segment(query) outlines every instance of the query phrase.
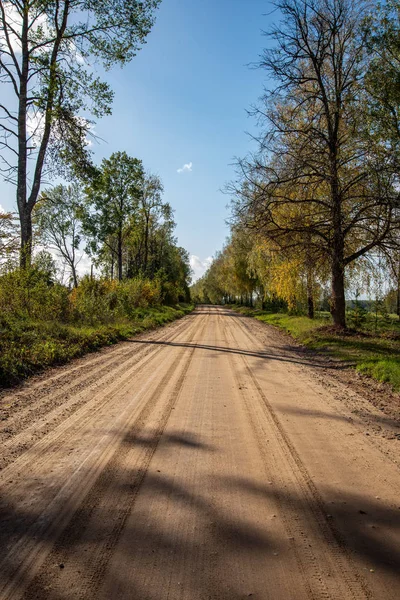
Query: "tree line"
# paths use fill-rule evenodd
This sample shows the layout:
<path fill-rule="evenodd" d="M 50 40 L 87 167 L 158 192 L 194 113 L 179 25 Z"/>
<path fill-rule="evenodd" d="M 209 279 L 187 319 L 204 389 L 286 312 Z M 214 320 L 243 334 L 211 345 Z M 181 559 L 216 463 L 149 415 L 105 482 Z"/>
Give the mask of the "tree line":
<path fill-rule="evenodd" d="M 282 299 L 291 307 L 305 294 L 309 316 L 313 316 L 315 299 L 329 281 L 329 305 L 334 324 L 339 327 L 346 327 L 346 287 L 352 279 L 384 269 L 399 293 L 400 245 L 399 229 L 400 55 L 400 3 L 394 0 L 372 5 L 362 0 L 278 0 L 275 4 L 282 18 L 266 33 L 269 43 L 259 62 L 269 79 L 269 87 L 253 110 L 259 126 L 255 152 L 237 162 L 238 178 L 227 187 L 232 196 L 231 238 L 193 292 L 216 301 L 246 297 L 251 300 L 256 289 L 266 298 Z"/>
<path fill-rule="evenodd" d="M 69 186 L 61 185 L 43 191 L 33 212 L 34 238 L 40 244 L 49 246 L 56 250 L 70 275 L 70 280 L 75 288 L 78 284 L 78 269 L 82 256 L 82 243 L 93 263 L 105 278 L 121 280 L 139 277 L 150 279 L 158 278 L 174 286 L 181 300 L 187 299 L 190 274 L 189 255 L 183 248 L 177 246 L 174 230 L 175 226 L 171 206 L 162 200 L 163 186 L 159 177 L 145 171 L 142 163 L 139 159 L 128 156 L 126 152 L 115 152 L 97 168 L 92 170 L 85 183 L 77 182 Z"/>
<path fill-rule="evenodd" d="M 97 76 L 96 71 L 99 66 L 108 69 L 115 65 L 126 65 L 144 44 L 155 19 L 155 11 L 161 0 L 92 0 L 1 0 L 0 5 L 0 79 L 5 93 L 0 103 L 0 167 L 4 180 L 15 185 L 20 231 L 20 263 L 22 267 L 30 264 L 32 258 L 33 226 L 33 211 L 39 199 L 43 181 L 52 176 L 64 176 L 71 179 L 81 176 L 86 177 L 93 169 L 90 141 L 95 118 L 111 114 L 113 92 L 109 85 Z"/>
<path fill-rule="evenodd" d="M 84 0 L 1 0 L 0 5 L 0 80 L 6 93 L 0 102 L 0 169 L 5 181 L 15 185 L 18 216 L 3 212 L 0 216 L 0 262 L 14 268 L 16 253 L 22 269 L 29 268 L 34 260 L 34 247 L 54 249 L 73 287 L 78 286 L 79 268 L 83 247 L 91 258 L 92 264 L 105 278 L 121 280 L 139 277 L 159 280 L 176 288 L 175 296 L 186 297 L 190 271 L 188 254 L 176 244 L 172 208 L 163 199 L 163 186 L 159 177 L 146 171 L 141 161 L 122 151 L 113 154 L 99 165 L 94 164 L 91 147 L 94 119 L 111 114 L 113 90 L 95 74 L 98 66 L 108 69 L 114 66 L 128 64 L 144 43 L 153 25 L 160 0 L 94 0 L 89 3 Z M 43 189 L 46 181 L 51 177 L 63 178 L 67 183 Z"/>

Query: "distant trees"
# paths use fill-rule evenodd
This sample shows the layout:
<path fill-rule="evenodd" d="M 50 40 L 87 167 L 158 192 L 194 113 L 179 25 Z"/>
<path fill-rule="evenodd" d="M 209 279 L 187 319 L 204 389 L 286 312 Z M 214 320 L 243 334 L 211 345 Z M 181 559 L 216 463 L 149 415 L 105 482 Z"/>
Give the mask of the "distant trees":
<path fill-rule="evenodd" d="M 51 168 L 71 168 L 76 174 L 91 168 L 88 142 L 92 123 L 88 118 L 88 114 L 98 117 L 110 113 L 113 94 L 109 86 L 95 75 L 92 67 L 93 61 L 100 61 L 106 68 L 129 62 L 144 42 L 152 26 L 159 0 L 56 0 L 52 1 L 34 0 L 1 0 L 0 5 L 0 80 L 8 89 L 8 98 L 15 97 L 10 101 L 0 100 L 0 153 L 3 174 L 6 180 L 15 183 L 21 235 L 21 266 L 30 264 L 32 249 L 32 211 L 38 199 L 43 176 Z"/>
<path fill-rule="evenodd" d="M 85 193 L 80 212 L 88 251 L 97 265 L 108 278 L 121 280 L 139 277 L 153 279 L 158 278 L 164 287 L 165 294 L 171 299 L 187 298 L 190 275 L 189 257 L 186 251 L 178 247 L 173 234 L 175 226 L 172 208 L 163 199 L 163 186 L 160 177 L 145 171 L 141 160 L 128 156 L 126 152 L 112 153 L 109 159 L 104 159 L 98 169 L 93 170 L 93 174 L 85 187 Z"/>
<path fill-rule="evenodd" d="M 240 178 L 231 188 L 235 195 L 234 216 L 237 225 L 261 235 L 280 251 L 282 260 L 290 260 L 291 255 L 301 259 L 309 279 L 309 312 L 312 316 L 312 267 L 322 268 L 328 263 L 331 276 L 331 311 L 335 325 L 345 328 L 345 270 L 355 261 L 378 247 L 390 252 L 396 243 L 399 222 L 398 147 L 395 141 L 399 98 L 392 85 L 399 73 L 397 62 L 387 60 L 388 55 L 398 53 L 398 36 L 393 36 L 382 12 L 376 25 L 367 19 L 366 3 L 348 0 L 279 0 L 275 3 L 283 15 L 282 23 L 274 26 L 268 34 L 274 45 L 265 51 L 260 65 L 276 83 L 272 91 L 265 94 L 262 105 L 256 111 L 262 125 L 258 153 L 239 162 Z M 393 117 L 390 137 L 385 134 L 382 112 Z M 385 84 L 373 83 L 375 71 L 384 60 L 387 69 L 380 71 Z M 367 38 L 372 56 L 368 59 L 366 51 Z M 375 98 L 376 110 L 371 110 L 371 97 Z M 394 39 L 390 50 L 385 42 Z M 386 28 L 382 34 L 382 22 Z"/>

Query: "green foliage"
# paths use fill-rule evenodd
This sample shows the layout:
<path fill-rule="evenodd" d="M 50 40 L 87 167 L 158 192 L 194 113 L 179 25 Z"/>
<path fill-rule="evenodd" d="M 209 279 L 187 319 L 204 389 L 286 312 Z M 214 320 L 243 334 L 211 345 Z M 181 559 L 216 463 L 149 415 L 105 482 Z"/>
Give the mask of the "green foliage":
<path fill-rule="evenodd" d="M 78 284 L 77 268 L 81 255 L 79 248 L 82 238 L 81 231 L 80 216 L 83 197 L 79 184 L 75 184 L 68 187 L 61 185 L 43 192 L 34 211 L 34 221 L 37 228 L 36 232 L 40 242 L 56 250 L 70 271 L 74 287 Z"/>
<path fill-rule="evenodd" d="M 165 303 L 173 305 L 178 302 L 181 289 L 168 282 L 164 283 L 159 279 L 152 280 L 139 277 L 121 282 L 113 280 L 92 278 L 85 276 L 77 287 L 71 290 L 55 281 L 54 274 L 45 263 L 46 255 L 40 255 L 42 263 L 38 266 L 34 265 L 28 269 L 17 269 L 6 272 L 0 276 L 0 313 L 5 320 L 36 320 L 90 325 L 114 323 L 120 320 L 128 320 L 137 316 L 137 309 L 157 307 Z"/>
<path fill-rule="evenodd" d="M 15 46 L 7 40 L 17 37 L 21 46 L 23 19 L 27 20 L 28 50 L 24 56 L 27 69 L 28 102 L 24 119 L 28 117 L 39 120 L 46 115 L 46 122 L 43 132 L 36 130 L 33 148 L 39 164 L 41 157 L 38 148 L 45 151 L 49 148 L 51 156 L 56 162 L 72 164 L 77 172 L 85 172 L 90 160 L 87 140 L 92 124 L 87 115 L 91 113 L 96 117 L 110 114 L 113 94 L 109 85 L 97 77 L 95 65 L 101 62 L 107 69 L 116 64 L 124 65 L 132 59 L 143 44 L 154 22 L 154 12 L 160 0 L 113 0 L 75 1 L 45 2 L 38 0 L 23 3 L 7 0 L 0 15 L 0 50 L 5 50 L 0 62 L 1 68 L 6 56 L 12 57 L 7 63 L 7 68 L 1 69 L 3 82 L 17 93 L 14 83 L 22 76 L 17 67 L 19 61 L 15 56 Z M 21 108 L 27 99 L 20 96 Z M 9 119 L 13 128 L 17 119 Z M 5 108 L 3 115 L 10 115 Z"/>
<path fill-rule="evenodd" d="M 61 364 L 92 351 L 128 338 L 137 333 L 165 324 L 183 316 L 192 310 L 192 305 L 180 305 L 175 307 L 156 307 L 138 310 L 134 319 L 110 324 L 98 324 L 94 326 L 63 324 L 57 321 L 49 321 L 6 319 L 0 316 L 0 385 L 4 386 L 15 384 L 24 378 L 49 366 Z"/>
<path fill-rule="evenodd" d="M 19 234 L 16 221 L 16 217 L 13 213 L 8 213 L 0 211 L 0 264 L 11 260 L 16 257 L 19 246 Z"/>
<path fill-rule="evenodd" d="M 60 364 L 85 353 L 126 338 L 140 331 L 161 325 L 184 315 L 193 308 L 189 305 L 162 306 L 162 285 L 160 281 L 138 278 L 121 282 L 85 277 L 72 291 L 54 281 L 54 272 L 46 254 L 41 254 L 38 264 L 28 269 L 18 269 L 5 272 L 0 278 L 0 385 L 12 383 L 46 366 Z M 171 290 L 175 299 L 178 292 Z"/>
<path fill-rule="evenodd" d="M 367 311 L 359 300 L 356 298 L 353 309 L 349 313 L 349 319 L 352 326 L 356 329 L 360 329 L 367 321 Z"/>
<path fill-rule="evenodd" d="M 87 210 L 83 215 L 83 222 L 85 230 L 89 237 L 89 243 L 88 250 L 92 253 L 99 253 L 103 246 L 107 247 L 120 267 L 122 266 L 122 255 L 125 239 L 129 232 L 129 223 L 135 216 L 138 210 L 138 205 L 144 178 L 143 163 L 138 159 L 128 156 L 126 152 L 116 152 L 111 155 L 109 159 L 103 159 L 100 167 L 95 173 L 86 189 L 87 199 Z M 118 276 L 122 279 L 122 269 Z"/>
<path fill-rule="evenodd" d="M 120 281 L 139 277 L 160 280 L 163 286 L 162 295 L 167 303 L 173 303 L 180 299 L 188 299 L 188 284 L 191 273 L 188 254 L 184 249 L 177 246 L 173 233 L 174 227 L 173 212 L 169 204 L 162 200 L 163 185 L 159 177 L 145 172 L 141 161 L 128 156 L 125 152 L 118 152 L 102 162 L 101 167 L 86 188 L 87 200 L 82 214 L 83 226 L 88 241 L 87 249 L 107 277 L 113 279 L 117 276 Z"/>
<path fill-rule="evenodd" d="M 383 149 L 398 153 L 400 141 L 400 9 L 399 0 L 386 0 L 385 2 L 379 3 L 364 24 L 365 34 L 370 57 L 365 81 L 369 96 L 368 109 L 367 114 L 374 132 L 383 142 Z"/>
<path fill-rule="evenodd" d="M 53 320 L 63 321 L 68 318 L 69 306 L 69 290 L 54 280 L 54 274 L 44 262 L 48 259 L 45 254 L 40 256 L 42 264 L 37 267 L 35 265 L 29 268 L 11 270 L 0 276 L 0 313 L 3 318 L 17 320 L 34 319 L 47 320 L 50 314 Z"/>

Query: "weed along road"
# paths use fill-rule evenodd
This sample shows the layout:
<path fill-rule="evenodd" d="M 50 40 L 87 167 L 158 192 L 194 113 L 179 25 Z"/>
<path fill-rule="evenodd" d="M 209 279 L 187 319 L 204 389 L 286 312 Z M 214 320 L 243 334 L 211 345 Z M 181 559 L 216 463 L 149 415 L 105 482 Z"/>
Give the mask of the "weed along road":
<path fill-rule="evenodd" d="M 400 597 L 400 490 L 398 437 L 381 434 L 391 427 L 390 419 L 337 379 L 327 363 L 306 355 L 273 329 L 220 307 L 202 307 L 174 324 L 52 370 L 1 396 L 1 518 L 0 599 L 236 600 L 249 597 L 260 600 L 347 599 L 395 600 Z"/>

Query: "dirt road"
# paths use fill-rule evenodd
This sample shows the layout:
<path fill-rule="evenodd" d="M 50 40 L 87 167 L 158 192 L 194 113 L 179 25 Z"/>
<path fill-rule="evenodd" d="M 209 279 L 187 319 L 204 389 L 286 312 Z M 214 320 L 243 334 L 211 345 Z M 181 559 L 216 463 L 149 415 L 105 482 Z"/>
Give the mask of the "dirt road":
<path fill-rule="evenodd" d="M 379 428 L 392 428 L 391 420 L 331 376 L 327 366 L 301 353 L 273 329 L 218 307 L 205 307 L 166 328 L 119 345 L 50 372 L 1 397 L 0 546 L 0 599 L 236 600 L 249 597 L 260 600 L 344 599 L 398 599 L 400 595 L 400 490 L 398 437 L 378 435 L 369 422 L 380 422 Z"/>

